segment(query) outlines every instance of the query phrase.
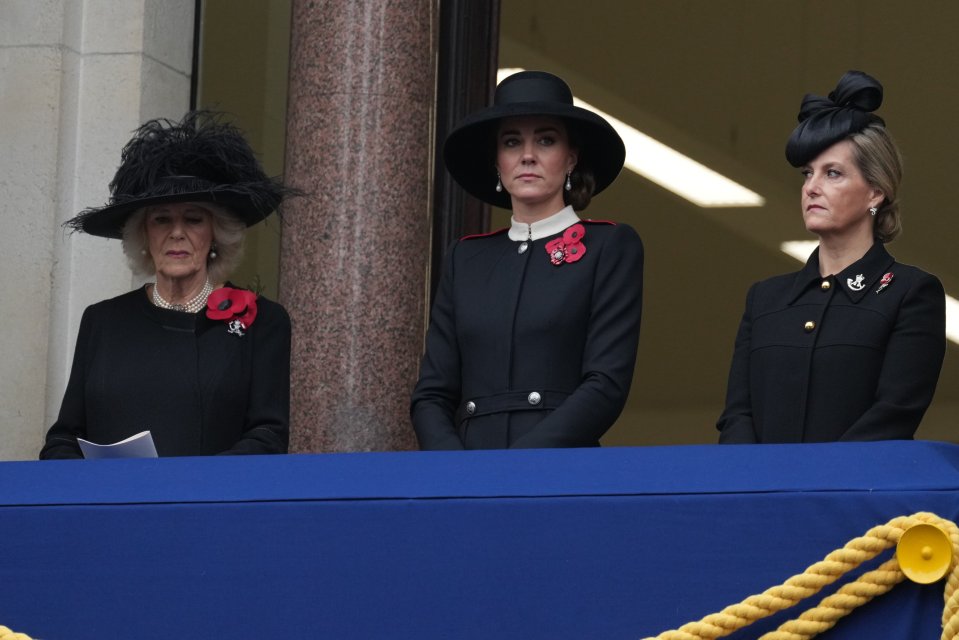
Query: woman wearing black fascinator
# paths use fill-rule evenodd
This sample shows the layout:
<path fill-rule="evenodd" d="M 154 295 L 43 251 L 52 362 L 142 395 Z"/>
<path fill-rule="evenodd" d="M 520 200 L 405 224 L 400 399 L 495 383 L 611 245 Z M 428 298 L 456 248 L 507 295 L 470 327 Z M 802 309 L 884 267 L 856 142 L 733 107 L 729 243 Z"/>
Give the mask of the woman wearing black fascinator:
<path fill-rule="evenodd" d="M 489 204 L 513 210 L 510 228 L 465 238 L 454 244 L 434 303 L 419 380 L 412 395 L 411 416 L 421 449 L 474 449 L 596 446 L 623 409 L 631 383 L 636 354 L 642 303 L 643 246 L 637 233 L 627 225 L 580 218 L 593 196 L 612 184 L 624 164 L 625 146 L 611 124 L 594 112 L 574 106 L 571 90 L 561 78 L 542 71 L 523 71 L 504 79 L 496 89 L 493 105 L 469 116 L 446 138 L 444 160 L 451 174 L 466 191 Z"/>
<path fill-rule="evenodd" d="M 902 173 L 900 154 L 882 119 L 873 113 L 882 104 L 883 88 L 877 80 L 860 71 L 848 71 L 828 97 L 808 95 L 802 101 L 798 125 L 787 142 L 786 159 L 802 173 L 801 206 L 805 228 L 820 240 L 801 271 L 764 280 L 751 286 L 735 344 L 725 408 L 717 424 L 721 443 L 782 443 L 911 439 L 932 399 L 945 353 L 945 291 L 937 278 L 915 267 L 897 262 L 884 247 L 900 233 L 899 187 Z"/>
<path fill-rule="evenodd" d="M 72 369 L 57 420 L 49 430 L 40 458 L 83 458 L 78 438 L 100 445 L 116 443 L 143 431 L 150 431 L 158 456 L 272 453 L 287 452 L 289 412 L 290 320 L 282 306 L 250 291 L 233 287 L 226 278 L 240 260 L 245 230 L 270 215 L 293 190 L 266 175 L 240 130 L 213 112 L 190 112 L 179 122 L 157 118 L 142 125 L 121 152 L 121 163 L 110 185 L 110 202 L 84 210 L 66 224 L 74 230 L 101 237 L 120 239 L 132 271 L 155 279 L 141 288 L 87 307 L 81 319 Z"/>

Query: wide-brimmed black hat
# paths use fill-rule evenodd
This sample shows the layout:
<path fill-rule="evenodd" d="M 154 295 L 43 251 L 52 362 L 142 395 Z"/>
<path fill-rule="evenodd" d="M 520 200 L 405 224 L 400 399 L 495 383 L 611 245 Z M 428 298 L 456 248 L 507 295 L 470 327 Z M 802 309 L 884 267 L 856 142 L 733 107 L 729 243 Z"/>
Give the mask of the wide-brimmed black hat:
<path fill-rule="evenodd" d="M 522 71 L 506 78 L 497 86 L 494 96 L 494 104 L 466 117 L 447 137 L 444 148 L 444 159 L 448 169 L 456 181 L 470 194 L 488 203 L 503 208 L 511 208 L 510 196 L 505 190 L 498 193 L 495 189 L 497 178 L 495 163 L 495 128 L 498 121 L 506 117 L 536 115 L 560 117 L 575 131 L 578 155 L 577 166 L 591 170 L 595 179 L 594 195 L 610 185 L 622 169 L 625 158 L 625 146 L 619 135 L 605 119 L 589 110 L 574 106 L 571 89 L 562 79 L 550 73 L 539 71 Z"/>
<path fill-rule="evenodd" d="M 86 209 L 64 224 L 76 230 L 106 238 L 121 238 L 123 226 L 129 216 L 138 209 L 159 204 L 179 202 L 207 202 L 219 204 L 249 226 L 263 220 L 280 205 L 284 198 L 296 191 L 284 186 L 279 180 L 266 175 L 251 148 L 238 128 L 223 121 L 221 115 L 207 111 L 191 111 L 179 122 L 163 119 L 151 120 L 140 126 L 121 152 L 121 163 L 110 185 L 111 199 L 105 206 Z"/>
<path fill-rule="evenodd" d="M 844 74 L 833 91 L 826 97 L 808 94 L 803 98 L 798 118 L 800 123 L 792 133 L 786 145 L 786 158 L 792 166 L 799 167 L 807 164 L 829 147 L 853 134 L 860 132 L 873 123 L 884 125 L 883 119 L 872 113 L 881 106 L 883 98 L 883 88 L 879 81 L 863 72 L 851 70 Z"/>

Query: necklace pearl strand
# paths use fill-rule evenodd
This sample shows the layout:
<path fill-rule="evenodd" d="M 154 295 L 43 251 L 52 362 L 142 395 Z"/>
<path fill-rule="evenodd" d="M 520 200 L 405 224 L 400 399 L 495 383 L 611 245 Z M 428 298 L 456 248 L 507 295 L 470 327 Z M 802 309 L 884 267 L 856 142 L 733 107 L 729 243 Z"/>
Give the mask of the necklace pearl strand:
<path fill-rule="evenodd" d="M 166 309 L 189 313 L 196 313 L 205 307 L 209 296 L 213 289 L 213 285 L 208 278 L 202 289 L 195 297 L 184 304 L 177 304 L 171 303 L 162 298 L 159 293 L 157 284 L 153 282 L 153 303 L 158 307 Z"/>

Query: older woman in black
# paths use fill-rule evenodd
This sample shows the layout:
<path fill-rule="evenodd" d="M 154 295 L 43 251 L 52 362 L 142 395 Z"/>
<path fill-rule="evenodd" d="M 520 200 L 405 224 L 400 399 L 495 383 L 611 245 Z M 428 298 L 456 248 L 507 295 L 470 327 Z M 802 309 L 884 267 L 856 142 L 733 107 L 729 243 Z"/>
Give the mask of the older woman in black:
<path fill-rule="evenodd" d="M 629 390 L 635 361 L 641 313 L 643 250 L 639 237 L 630 226 L 581 219 L 579 215 L 594 194 L 607 187 L 621 170 L 625 155 L 623 143 L 611 126 L 595 113 L 573 106 L 570 89 L 559 77 L 533 70 L 512 75 L 497 87 L 494 105 L 467 118 L 447 139 L 443 153 L 448 168 L 459 184 L 481 200 L 514 211 L 510 228 L 462 239 L 453 247 L 434 303 L 420 377 L 412 396 L 411 416 L 422 449 L 458 449 L 595 446 L 623 409 Z"/>
<path fill-rule="evenodd" d="M 281 305 L 229 284 L 225 279 L 240 259 L 245 228 L 267 217 L 290 191 L 264 173 L 240 131 L 211 114 L 193 112 L 178 123 L 157 119 L 144 124 L 122 151 L 121 164 L 111 184 L 111 203 L 84 211 L 68 223 L 73 229 L 102 237 L 120 238 L 133 272 L 153 276 L 155 281 L 131 292 L 87 307 L 81 320 L 72 369 L 57 421 L 49 430 L 40 458 L 82 458 L 78 437 L 100 444 L 112 444 L 144 430 L 150 431 L 159 456 L 286 452 L 288 444 L 290 341 L 290 320 Z"/>
<path fill-rule="evenodd" d="M 850 70 L 827 98 L 807 94 L 803 100 L 798 125 L 787 143 L 786 157 L 803 175 L 801 202 L 805 228 L 819 237 L 819 245 L 801 271 L 760 281 L 750 289 L 735 345 L 724 411 L 718 422 L 721 443 L 771 443 L 911 439 L 933 397 L 945 351 L 945 291 L 937 278 L 917 268 L 897 262 L 884 248 L 901 231 L 898 195 L 901 172 L 900 156 L 881 119 L 872 113 L 882 103 L 882 85 L 866 74 Z"/>

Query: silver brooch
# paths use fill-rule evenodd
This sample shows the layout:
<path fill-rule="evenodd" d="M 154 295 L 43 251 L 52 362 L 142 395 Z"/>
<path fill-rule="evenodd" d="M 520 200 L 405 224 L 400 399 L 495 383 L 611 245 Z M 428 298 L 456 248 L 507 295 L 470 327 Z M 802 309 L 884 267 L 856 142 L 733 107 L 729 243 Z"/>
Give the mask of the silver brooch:
<path fill-rule="evenodd" d="M 858 274 L 854 280 L 851 278 L 847 279 L 847 284 L 850 289 L 854 291 L 859 291 L 863 289 L 865 285 L 863 284 L 864 276 L 863 274 Z"/>

